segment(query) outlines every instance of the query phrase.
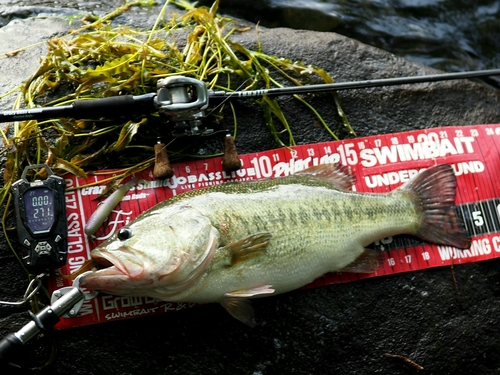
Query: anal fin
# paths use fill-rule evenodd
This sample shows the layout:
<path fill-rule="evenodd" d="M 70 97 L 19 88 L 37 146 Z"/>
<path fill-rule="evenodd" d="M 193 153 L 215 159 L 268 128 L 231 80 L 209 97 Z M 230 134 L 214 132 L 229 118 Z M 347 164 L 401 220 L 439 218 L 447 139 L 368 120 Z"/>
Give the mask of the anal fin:
<path fill-rule="evenodd" d="M 249 300 L 238 298 L 226 298 L 221 304 L 226 310 L 230 314 L 235 318 L 239 320 L 249 326 L 253 328 L 256 324 L 254 317 L 253 309 Z"/>
<path fill-rule="evenodd" d="M 252 288 L 229 292 L 225 294 L 225 298 L 221 304 L 233 317 L 250 326 L 250 327 L 254 327 L 256 324 L 254 320 L 254 314 L 250 302 L 247 298 L 268 294 L 271 294 L 275 292 L 271 285 L 263 285 Z"/>
<path fill-rule="evenodd" d="M 383 255 L 379 252 L 369 249 L 365 249 L 363 253 L 351 263 L 345 267 L 335 272 L 367 273 L 372 273 L 378 269 L 383 259 Z"/>

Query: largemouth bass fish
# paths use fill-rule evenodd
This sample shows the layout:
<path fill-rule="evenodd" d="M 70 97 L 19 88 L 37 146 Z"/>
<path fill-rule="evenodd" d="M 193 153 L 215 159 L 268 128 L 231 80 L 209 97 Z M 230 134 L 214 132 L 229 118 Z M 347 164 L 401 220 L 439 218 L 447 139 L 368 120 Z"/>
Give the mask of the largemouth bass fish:
<path fill-rule="evenodd" d="M 373 272 L 378 266 L 378 252 L 364 248 L 376 240 L 402 233 L 415 235 L 426 241 L 461 248 L 470 247 L 470 238 L 455 210 L 456 178 L 450 165 L 438 165 L 427 169 L 394 191 L 384 194 L 357 193 L 348 190 L 355 181 L 348 168 L 332 164 L 313 167 L 287 177 L 260 181 L 224 184 L 185 193 L 160 203 L 143 213 L 127 226 L 123 227 L 110 239 L 91 252 L 92 260 L 104 267 L 81 278 L 81 286 L 107 293 L 124 296 L 147 296 L 170 302 L 220 303 L 236 318 L 248 324 L 253 325 L 253 313 L 247 299 L 284 293 L 303 286 L 326 273 L 334 271 Z"/>

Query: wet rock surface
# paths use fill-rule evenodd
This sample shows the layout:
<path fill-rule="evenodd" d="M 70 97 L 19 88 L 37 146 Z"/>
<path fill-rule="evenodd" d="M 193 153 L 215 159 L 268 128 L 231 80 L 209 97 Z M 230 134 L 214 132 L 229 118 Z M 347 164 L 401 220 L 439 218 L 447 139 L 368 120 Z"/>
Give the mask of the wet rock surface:
<path fill-rule="evenodd" d="M 418 372 L 415 367 L 399 359 L 385 357 L 384 353 L 402 355 L 423 366 L 427 374 L 491 374 L 500 372 L 500 328 L 497 321 L 500 311 L 500 260 L 440 268 L 313 289 L 300 290 L 276 297 L 254 300 L 253 304 L 259 325 L 252 329 L 233 319 L 220 306 L 212 305 L 157 316 L 65 330 L 32 341 L 12 360 L 30 366 L 42 365 L 49 356 L 51 342 L 57 343 L 57 360 L 42 373 L 51 374 L 265 374 L 287 373 L 308 374 L 326 373 L 349 374 L 410 374 Z M 469 81 L 450 81 L 438 83 L 343 91 L 340 95 L 345 113 L 359 136 L 378 134 L 441 126 L 500 122 L 500 92 L 483 84 Z M 427 74 L 435 71 L 333 33 L 261 28 L 258 34 L 254 31 L 234 35 L 233 39 L 253 49 L 259 36 L 264 52 L 323 67 L 338 81 L 344 81 Z M 0 52 L 38 42 L 65 32 L 70 28 L 67 21 L 51 14 L 65 15 L 80 11 L 57 8 L 38 16 L 21 8 L 15 17 L 10 17 L 0 29 Z M 255 116 L 255 109 L 250 103 L 238 103 L 236 109 L 240 117 L 237 145 L 241 153 L 254 152 L 277 147 L 260 116 Z M 0 94 L 12 89 L 36 69 L 45 47 L 41 45 L 8 58 L 0 57 Z M 25 275 L 7 247 L 2 233 L 0 237 L 0 300 L 17 300 L 23 295 L 26 284 Z M 291 125 L 298 144 L 330 140 L 329 136 L 300 105 L 287 98 L 281 98 L 281 103 L 292 120 Z M 29 319 L 25 309 L 0 306 L 0 338 L 21 328 Z M 150 9 L 134 9 L 114 21 L 148 27 L 159 11 L 157 7 Z M 345 134 L 330 97 L 318 96 L 313 103 L 336 131 Z M 0 16 L 12 10 L 11 5 L 0 4 Z M 1 99 L 0 109 L 9 109 L 12 101 Z"/>

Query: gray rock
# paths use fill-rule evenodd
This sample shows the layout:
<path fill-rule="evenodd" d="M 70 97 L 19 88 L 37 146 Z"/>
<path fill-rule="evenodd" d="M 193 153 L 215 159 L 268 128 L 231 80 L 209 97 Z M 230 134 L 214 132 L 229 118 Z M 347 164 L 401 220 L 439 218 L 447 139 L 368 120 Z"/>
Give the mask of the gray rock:
<path fill-rule="evenodd" d="M 56 361 L 43 372 L 49 374 L 266 374 L 287 373 L 308 374 L 327 373 L 350 374 L 407 374 L 417 372 L 413 367 L 395 359 L 384 357 L 384 353 L 400 354 L 422 365 L 428 374 L 496 374 L 500 366 L 500 328 L 497 321 L 500 311 L 500 260 L 454 266 L 454 274 L 446 267 L 294 292 L 253 302 L 259 325 L 252 330 L 232 318 L 219 306 L 210 305 L 168 314 L 61 331 L 32 341 L 14 360 L 29 366 L 42 365 L 49 356 L 51 338 L 59 350 Z M 500 92 L 478 82 L 451 81 L 438 83 L 344 91 L 340 93 L 344 109 L 359 136 L 458 124 L 498 123 L 500 119 Z M 255 49 L 257 35 L 265 52 L 322 67 L 339 81 L 428 74 L 436 71 L 333 33 L 261 28 L 258 34 L 254 31 L 234 35 L 233 40 Z M 1 52 L 40 41 L 68 30 L 68 25 L 61 19 L 39 17 L 12 21 L 0 30 Z M 242 154 L 276 147 L 261 117 L 256 115 L 252 103 L 237 103 L 239 122 L 238 148 Z M 45 47 L 38 47 L 8 58 L 0 58 L 0 94 L 13 87 L 34 72 Z M 15 300 L 21 297 L 26 286 L 25 276 L 6 245 L 2 232 L 0 239 L 0 300 Z M 301 105 L 282 97 L 281 102 L 289 116 L 298 143 L 311 143 L 330 139 L 325 130 L 313 126 L 314 120 Z M 23 309 L 0 306 L 0 338 L 17 330 L 30 319 Z M 314 103 L 336 131 L 345 134 L 329 95 L 313 98 Z M 146 25 L 159 8 L 148 10 L 132 11 L 131 15 L 121 17 L 119 21 Z M 1 100 L 0 109 L 8 109 L 12 102 Z"/>

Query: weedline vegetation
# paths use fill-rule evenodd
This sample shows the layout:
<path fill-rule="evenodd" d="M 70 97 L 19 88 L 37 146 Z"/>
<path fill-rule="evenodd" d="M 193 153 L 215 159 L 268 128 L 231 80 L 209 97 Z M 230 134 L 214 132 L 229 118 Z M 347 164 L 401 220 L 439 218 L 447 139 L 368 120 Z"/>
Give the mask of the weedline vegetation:
<path fill-rule="evenodd" d="M 326 71 L 314 66 L 292 61 L 284 57 L 269 56 L 258 46 L 257 50 L 252 50 L 230 40 L 232 35 L 249 31 L 237 27 L 235 21 L 217 14 L 218 0 L 210 8 L 196 7 L 184 0 L 167 0 L 151 30 L 140 30 L 112 23 L 112 19 L 135 6 L 153 6 L 154 1 L 140 1 L 130 2 L 101 18 L 87 16 L 81 20 L 84 26 L 71 31 L 66 35 L 47 41 L 48 51 L 35 74 L 4 96 L 18 94 L 14 108 L 69 105 L 76 100 L 87 100 L 129 94 L 136 95 L 155 92 L 158 79 L 171 76 L 182 75 L 204 81 L 209 90 L 248 90 L 306 84 L 313 80 L 328 83 L 334 82 Z M 154 112 L 128 121 L 112 119 L 74 120 L 67 117 L 41 121 L 34 120 L 10 123 L 0 128 L 3 145 L 0 153 L 5 159 L 3 174 L 4 184 L 0 191 L 0 205 L 5 204 L 3 227 L 6 232 L 6 219 L 11 212 L 11 183 L 17 180 L 26 165 L 45 163 L 58 175 L 69 173 L 85 178 L 88 172 L 104 168 L 120 168 L 112 179 L 115 185 L 131 174 L 152 166 L 154 162 L 153 146 L 159 134 L 158 123 L 167 121 Z M 293 146 L 295 142 L 288 121 L 275 98 L 264 97 L 255 101 L 262 106 L 263 118 L 279 146 Z M 234 130 L 236 134 L 237 115 L 228 100 L 225 104 L 212 110 L 206 121 L 214 123 L 220 122 L 224 107 L 232 107 L 224 112 L 233 116 Z M 317 111 L 302 97 L 294 96 L 312 112 L 334 139 L 338 139 Z M 171 159 L 186 157 L 206 157 L 211 155 L 192 155 L 187 148 L 181 148 L 169 153 Z M 342 121 L 350 134 L 354 134 L 341 108 L 336 94 L 332 93 L 332 104 L 336 105 Z M 176 5 L 184 10 L 183 15 L 166 14 L 167 5 Z M 21 49 L 5 54 L 6 58 L 16 55 Z"/>

